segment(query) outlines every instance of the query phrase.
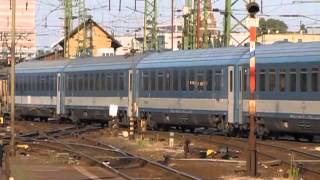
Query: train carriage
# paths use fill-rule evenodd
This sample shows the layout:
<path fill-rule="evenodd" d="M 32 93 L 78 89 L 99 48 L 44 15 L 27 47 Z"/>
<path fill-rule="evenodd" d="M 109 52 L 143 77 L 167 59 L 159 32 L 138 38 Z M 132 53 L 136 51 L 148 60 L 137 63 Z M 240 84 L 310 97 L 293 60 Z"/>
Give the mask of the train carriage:
<path fill-rule="evenodd" d="M 134 113 L 141 118 L 147 118 L 149 127 L 154 128 L 168 128 L 172 126 L 184 129 L 193 129 L 197 127 L 206 127 L 215 128 L 230 135 L 244 134 L 248 131 L 249 63 L 250 53 L 248 47 L 233 48 L 228 48 L 191 50 L 183 51 L 156 53 L 126 57 L 122 56 L 91 58 L 82 58 L 75 60 L 69 60 L 46 62 L 25 62 L 17 66 L 16 96 L 17 112 L 23 117 L 39 117 L 43 119 L 53 116 L 58 116 L 78 122 L 85 121 L 90 122 L 97 121 L 103 124 L 108 120 L 108 112 L 110 104 L 118 105 L 120 109 L 118 119 L 121 124 L 128 125 L 127 118 Z M 257 132 L 258 136 L 272 135 L 276 137 L 285 134 L 290 134 L 297 138 L 304 137 L 312 140 L 314 134 L 318 134 L 320 115 L 318 108 L 320 104 L 319 97 L 320 85 L 320 42 L 313 43 L 279 44 L 257 47 L 256 53 L 257 59 L 256 87 L 257 111 Z"/>

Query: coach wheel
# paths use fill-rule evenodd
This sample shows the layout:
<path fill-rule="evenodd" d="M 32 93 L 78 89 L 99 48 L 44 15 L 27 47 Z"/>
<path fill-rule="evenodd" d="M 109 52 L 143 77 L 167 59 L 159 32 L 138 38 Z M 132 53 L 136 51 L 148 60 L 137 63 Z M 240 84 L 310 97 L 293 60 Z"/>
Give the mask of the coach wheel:
<path fill-rule="evenodd" d="M 300 139 L 300 135 L 296 135 L 298 134 L 294 135 L 294 139 L 297 141 L 301 140 Z"/>
<path fill-rule="evenodd" d="M 312 135 L 308 136 L 307 137 L 307 138 L 309 142 L 313 142 L 314 138 L 314 136 Z"/>

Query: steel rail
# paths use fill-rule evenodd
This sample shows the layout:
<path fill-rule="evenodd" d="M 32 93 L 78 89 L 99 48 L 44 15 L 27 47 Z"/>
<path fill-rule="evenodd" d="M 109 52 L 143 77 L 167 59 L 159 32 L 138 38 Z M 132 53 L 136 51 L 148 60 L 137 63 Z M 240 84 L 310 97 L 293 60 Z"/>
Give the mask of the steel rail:
<path fill-rule="evenodd" d="M 138 159 L 140 159 L 153 165 L 157 167 L 159 167 L 168 171 L 170 171 L 181 176 L 185 177 L 189 179 L 197 180 L 201 180 L 201 178 L 197 177 L 192 175 L 175 169 L 159 163 L 148 159 L 140 156 L 138 156 L 120 149 L 111 145 L 105 144 L 101 142 L 95 141 L 91 139 L 87 138 L 84 138 L 85 140 L 90 141 L 97 144 L 98 145 L 107 147 L 112 148 L 116 150 L 121 151 L 130 156 L 134 157 Z"/>

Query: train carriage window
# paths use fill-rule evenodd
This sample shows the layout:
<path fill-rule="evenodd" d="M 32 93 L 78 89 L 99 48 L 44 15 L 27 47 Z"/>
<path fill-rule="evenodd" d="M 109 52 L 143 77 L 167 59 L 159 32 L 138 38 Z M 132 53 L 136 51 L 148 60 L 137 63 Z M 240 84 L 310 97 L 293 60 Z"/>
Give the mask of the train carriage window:
<path fill-rule="evenodd" d="M 107 80 L 106 78 L 107 82 L 106 80 L 107 84 L 106 82 L 107 88 L 107 90 L 110 91 L 112 90 L 112 74 L 110 73 L 107 74 Z"/>
<path fill-rule="evenodd" d="M 15 87 L 17 92 L 20 91 L 19 84 L 19 76 L 17 76 L 16 79 L 15 83 Z"/>
<path fill-rule="evenodd" d="M 101 75 L 101 90 L 104 91 L 106 90 L 106 76 L 103 72 Z"/>
<path fill-rule="evenodd" d="M 243 72 L 244 70 L 243 77 L 243 91 L 246 92 L 248 88 L 248 70 L 249 69 L 245 68 L 244 68 Z"/>
<path fill-rule="evenodd" d="M 119 73 L 115 72 L 113 74 L 113 91 L 117 91 L 118 89 L 118 74 Z"/>
<path fill-rule="evenodd" d="M 215 87 L 215 91 L 221 91 L 222 87 L 222 70 L 216 70 L 215 73 L 215 81 L 214 85 Z"/>
<path fill-rule="evenodd" d="M 83 90 L 83 75 L 79 75 L 78 78 L 78 90 L 81 91 Z"/>
<path fill-rule="evenodd" d="M 72 78 L 71 74 L 68 74 L 67 77 L 67 87 L 68 91 L 72 91 Z"/>
<path fill-rule="evenodd" d="M 179 89 L 179 71 L 178 70 L 174 70 L 173 73 L 173 89 L 174 91 L 178 91 Z"/>
<path fill-rule="evenodd" d="M 89 84 L 88 86 L 89 82 L 89 78 L 88 74 L 84 74 L 84 90 L 87 91 L 88 91 L 88 90 Z"/>
<path fill-rule="evenodd" d="M 119 76 L 119 90 L 122 91 L 124 90 L 124 82 L 125 84 L 124 79 L 124 73 L 120 73 Z"/>
<path fill-rule="evenodd" d="M 195 88 L 196 83 L 195 80 L 195 74 L 194 70 L 189 70 L 189 77 L 188 75 L 189 79 L 188 78 L 189 82 L 188 80 L 189 84 L 188 82 L 189 87 L 189 91 L 193 91 Z"/>
<path fill-rule="evenodd" d="M 23 83 L 23 87 L 24 91 L 27 91 L 27 76 L 24 76 Z"/>
<path fill-rule="evenodd" d="M 290 90 L 291 92 L 295 92 L 296 91 L 297 81 L 297 74 L 296 69 L 290 69 Z"/>
<path fill-rule="evenodd" d="M 156 76 L 155 71 L 151 71 L 150 75 L 151 87 L 151 91 L 155 91 L 156 89 Z"/>
<path fill-rule="evenodd" d="M 45 91 L 45 84 L 46 86 L 45 82 L 46 84 L 45 80 L 46 82 L 46 77 L 45 76 L 41 76 L 41 91 Z"/>
<path fill-rule="evenodd" d="M 36 80 L 37 86 L 37 91 L 41 91 L 41 79 L 39 75 L 37 77 L 37 82 Z M 22 89 L 22 91 L 23 91 L 23 90 Z"/>
<path fill-rule="evenodd" d="M 149 78 L 150 80 L 149 72 L 148 71 L 144 71 L 143 73 L 142 71 L 143 81 L 143 90 L 145 91 L 149 91 L 149 85 L 150 83 Z"/>
<path fill-rule="evenodd" d="M 181 89 L 182 91 L 186 91 L 187 89 L 187 76 L 186 78 L 187 74 L 185 70 L 182 70 L 181 73 Z"/>
<path fill-rule="evenodd" d="M 308 88 L 307 87 L 308 82 L 307 73 L 307 69 L 303 68 L 302 70 L 301 68 L 300 79 L 300 88 L 301 92 L 306 92 Z"/>
<path fill-rule="evenodd" d="M 49 89 L 50 83 L 49 85 L 50 81 L 49 76 L 48 74 L 45 78 L 45 91 L 49 91 L 50 87 Z M 31 81 L 30 77 L 29 78 Z"/>
<path fill-rule="evenodd" d="M 230 79 L 230 81 L 229 84 L 230 82 L 229 86 L 230 90 L 228 91 L 232 92 L 233 90 L 233 71 L 232 70 L 228 73 L 230 73 L 229 77 Z"/>
<path fill-rule="evenodd" d="M 269 69 L 269 91 L 275 91 L 275 90 L 276 82 L 275 84 L 276 80 L 275 69 Z"/>
<path fill-rule="evenodd" d="M 279 76 L 279 88 L 280 92 L 282 92 L 286 91 L 286 73 L 285 69 L 280 69 Z"/>
<path fill-rule="evenodd" d="M 95 91 L 100 91 L 101 89 L 100 87 L 101 83 L 100 75 L 98 72 L 95 76 Z"/>
<path fill-rule="evenodd" d="M 73 82 L 72 80 L 73 84 L 73 91 L 78 91 L 77 82 L 77 75 L 74 74 L 73 77 Z"/>
<path fill-rule="evenodd" d="M 263 69 L 261 69 L 259 75 L 259 89 L 262 93 L 263 92 L 266 90 L 266 79 L 265 70 Z"/>
<path fill-rule="evenodd" d="M 158 84 L 157 82 L 158 88 L 157 89 L 158 91 L 162 91 L 164 89 L 163 86 L 164 81 L 163 80 L 164 77 L 162 76 L 164 75 L 162 71 L 158 71 L 157 76 L 157 78 L 158 82 L 157 80 Z"/>
<path fill-rule="evenodd" d="M 170 71 L 166 71 L 165 74 L 165 89 L 166 91 L 170 91 L 171 89 L 172 74 Z"/>
<path fill-rule="evenodd" d="M 213 74 L 212 70 L 207 70 L 206 73 L 207 86 L 206 87 L 207 91 L 212 91 L 212 87 L 213 83 L 212 85 L 213 78 Z"/>
<path fill-rule="evenodd" d="M 204 77 L 205 75 L 204 71 L 198 71 L 197 74 L 197 78 L 196 85 L 198 90 L 201 91 L 205 90 L 207 83 L 207 82 Z"/>
<path fill-rule="evenodd" d="M 95 80 L 94 74 L 90 74 L 89 77 L 90 77 L 89 82 L 89 87 L 90 91 L 94 91 L 94 86 L 95 88 L 94 84 L 94 80 Z"/>
<path fill-rule="evenodd" d="M 317 68 L 312 68 L 311 83 L 311 87 L 313 92 L 315 92 L 319 91 L 319 69 Z"/>

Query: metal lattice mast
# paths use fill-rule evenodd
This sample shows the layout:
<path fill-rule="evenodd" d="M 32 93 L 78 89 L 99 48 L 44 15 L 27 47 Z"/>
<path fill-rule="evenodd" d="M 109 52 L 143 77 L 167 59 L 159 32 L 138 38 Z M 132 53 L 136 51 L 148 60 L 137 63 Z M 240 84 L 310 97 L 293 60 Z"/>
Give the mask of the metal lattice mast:
<path fill-rule="evenodd" d="M 92 54 L 91 47 L 91 40 L 90 42 L 91 36 L 91 25 L 90 21 L 87 21 L 87 17 L 88 18 L 85 4 L 85 0 L 77 0 L 78 12 L 78 40 L 77 56 L 89 56 Z"/>
<path fill-rule="evenodd" d="M 64 0 L 64 38 L 65 36 L 64 43 L 64 57 L 66 58 L 70 58 L 70 54 L 69 49 L 70 51 L 69 44 L 69 36 L 70 32 L 72 29 L 72 0 Z"/>
<path fill-rule="evenodd" d="M 195 34 L 196 30 L 195 25 L 196 10 L 195 12 L 194 5 L 196 3 L 191 1 L 193 0 L 186 0 L 183 14 L 184 18 L 184 22 L 183 39 L 183 49 L 193 49 L 196 47 L 195 38 L 196 40 Z"/>
<path fill-rule="evenodd" d="M 158 51 L 159 49 L 158 35 L 157 20 L 157 0 L 145 0 L 144 20 L 144 39 L 143 50 L 146 51 Z"/>
<path fill-rule="evenodd" d="M 224 46 L 229 46 L 230 42 L 231 30 L 231 0 L 226 0 L 225 3 L 224 25 L 224 36 L 223 40 L 224 42 Z"/>
<path fill-rule="evenodd" d="M 203 24 L 204 28 L 203 37 L 203 48 L 208 48 L 209 46 L 209 41 L 210 39 L 208 29 L 208 20 L 209 16 L 208 11 L 212 11 L 211 10 L 210 8 L 209 10 L 208 3 L 210 0 L 203 0 Z"/>
<path fill-rule="evenodd" d="M 248 15 L 247 15 L 243 17 L 235 17 L 237 16 L 232 13 L 232 7 L 238 5 L 241 7 L 246 7 L 246 5 L 251 1 L 249 0 L 245 0 L 241 1 L 237 0 L 226 0 L 225 3 L 225 10 L 224 15 L 225 13 L 224 28 L 224 46 L 228 46 L 230 45 L 230 41 L 231 39 L 235 42 L 237 46 L 240 46 L 249 39 L 249 28 L 245 25 L 245 21 L 248 19 Z M 231 33 L 236 29 L 238 30 L 236 31 L 241 31 L 248 32 L 248 36 L 240 40 L 233 37 Z M 232 21 L 233 19 L 236 23 L 232 26 Z"/>

